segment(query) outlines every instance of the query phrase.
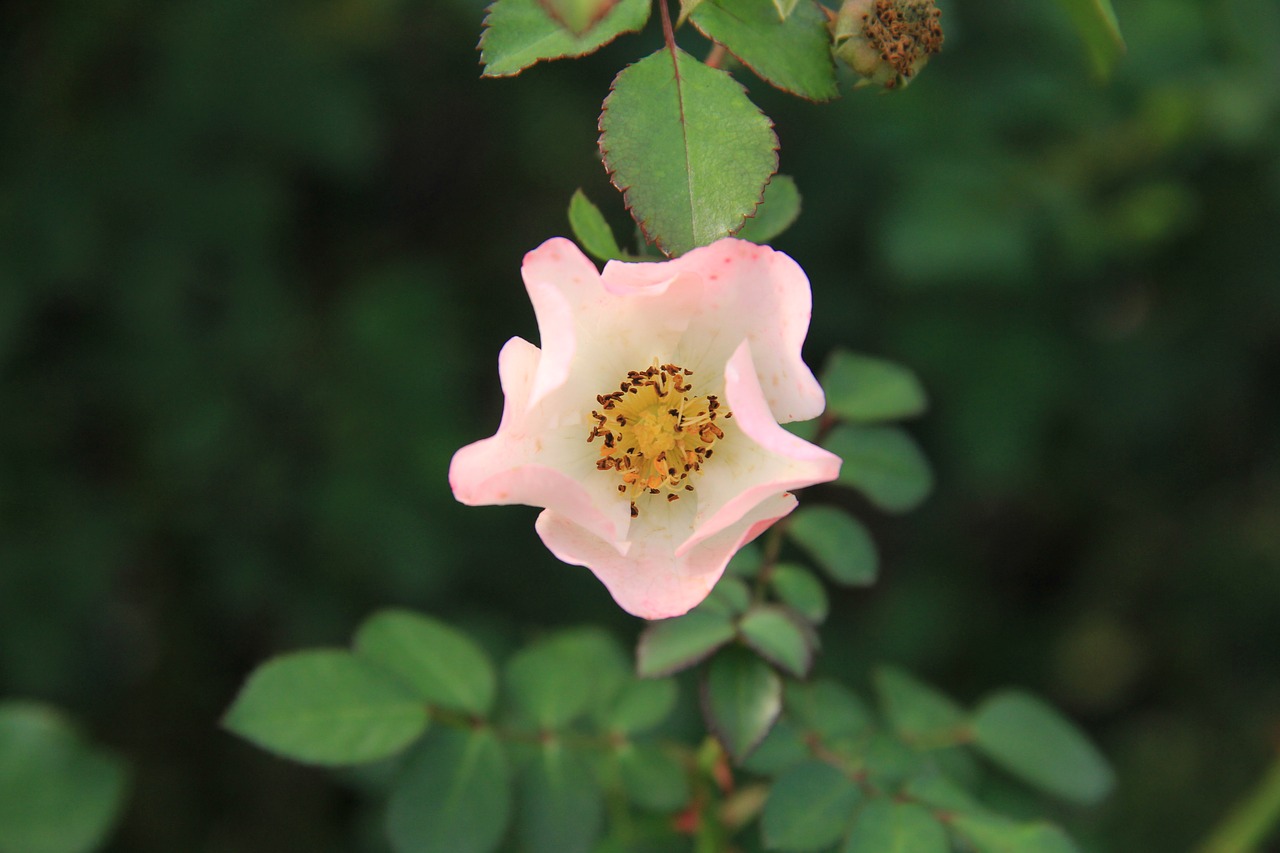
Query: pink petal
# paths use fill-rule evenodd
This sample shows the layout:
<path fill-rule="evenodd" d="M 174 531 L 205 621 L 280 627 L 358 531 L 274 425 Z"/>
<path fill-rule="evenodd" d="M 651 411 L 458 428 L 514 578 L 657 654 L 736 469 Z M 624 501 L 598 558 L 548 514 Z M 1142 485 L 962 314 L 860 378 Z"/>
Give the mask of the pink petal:
<path fill-rule="evenodd" d="M 549 509 L 539 515 L 536 528 L 545 545 L 559 559 L 569 564 L 587 566 L 605 585 L 619 605 L 632 614 L 650 620 L 681 615 L 700 603 L 715 585 L 734 553 L 796 507 L 796 499 L 790 494 L 777 494 L 758 504 L 733 525 L 704 540 L 678 556 L 674 546 L 684 532 L 682 524 L 664 527 L 660 505 L 642 514 L 632 528 L 636 534 L 626 555 L 562 514 Z M 678 514 L 680 502 L 670 507 Z"/>
<path fill-rule="evenodd" d="M 758 380 L 750 347 L 745 341 L 737 349 L 725 367 L 725 397 L 733 419 L 720 422 L 726 427 L 726 439 L 715 446 L 716 454 L 696 480 L 697 512 L 692 533 L 677 549 L 678 556 L 697 547 L 701 542 L 738 523 L 739 519 L 772 495 L 836 479 L 842 460 L 837 456 L 790 433 L 775 422 Z"/>
<path fill-rule="evenodd" d="M 456 499 L 467 505 L 495 505 L 518 504 L 552 508 L 574 518 L 594 532 L 613 541 L 622 540 L 629 526 L 629 505 L 616 499 L 612 484 L 598 474 L 589 463 L 563 467 L 555 465 L 559 449 L 546 446 L 552 437 L 528 423 L 530 391 L 539 368 L 540 354 L 538 348 L 518 337 L 510 339 L 499 354 L 499 371 L 505 399 L 500 429 L 494 436 L 468 445 L 456 452 L 450 464 L 449 481 Z M 582 476 L 574 477 L 580 468 Z"/>
<path fill-rule="evenodd" d="M 783 423 L 816 417 L 826 407 L 822 389 L 800 357 L 811 314 L 811 298 L 808 279 L 793 259 L 768 247 L 728 237 L 667 262 L 638 264 L 610 261 L 602 273 L 605 288 L 618 293 L 640 291 L 645 284 L 664 293 L 665 313 L 687 318 L 684 349 L 701 353 L 705 366 L 724 364 L 742 339 L 749 341 L 766 399 L 776 420 Z"/>

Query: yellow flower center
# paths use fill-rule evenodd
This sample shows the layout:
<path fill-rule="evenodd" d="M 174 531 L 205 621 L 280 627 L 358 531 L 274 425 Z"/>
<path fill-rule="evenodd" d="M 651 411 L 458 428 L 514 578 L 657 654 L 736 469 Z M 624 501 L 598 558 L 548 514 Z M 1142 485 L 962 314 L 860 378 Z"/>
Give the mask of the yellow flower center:
<path fill-rule="evenodd" d="M 733 417 L 731 413 L 722 409 L 716 395 L 695 396 L 688 378 L 693 372 L 672 364 L 659 365 L 656 358 L 653 364 L 644 370 L 628 372 L 617 391 L 596 396 L 600 409 L 592 411 L 593 425 L 587 438 L 588 444 L 599 438 L 604 440 L 596 466 L 599 471 L 614 472 L 621 479 L 617 491 L 630 497 L 632 517 L 639 515 L 636 500 L 643 495 L 665 494 L 668 502 L 678 500 L 681 493 L 695 490 L 690 478 L 713 456 L 713 444 L 725 435 L 716 420 Z"/>

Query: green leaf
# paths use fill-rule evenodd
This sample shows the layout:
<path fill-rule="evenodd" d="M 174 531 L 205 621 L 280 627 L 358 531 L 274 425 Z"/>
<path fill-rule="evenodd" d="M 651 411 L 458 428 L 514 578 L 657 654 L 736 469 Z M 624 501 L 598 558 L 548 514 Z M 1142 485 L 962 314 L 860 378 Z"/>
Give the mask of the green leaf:
<path fill-rule="evenodd" d="M 698 606 L 699 610 L 716 613 L 731 617 L 741 614 L 749 607 L 751 599 L 751 593 L 746 583 L 737 576 L 725 574 L 716 584 L 706 599 Z"/>
<path fill-rule="evenodd" d="M 36 703 L 8 702 L 0 705 L 0 853 L 85 853 L 100 847 L 119 817 L 127 793 L 129 773 L 125 763 L 114 754 L 91 745 L 57 710 Z"/>
<path fill-rule="evenodd" d="M 812 629 L 785 608 L 769 605 L 760 605 L 747 612 L 739 621 L 739 630 L 745 643 L 772 664 L 797 678 L 805 678 L 812 664 L 817 638 Z"/>
<path fill-rule="evenodd" d="M 979 705 L 973 719 L 976 746 L 993 761 L 1028 782 L 1050 793 L 1084 804 L 1094 804 L 1109 793 L 1114 784 L 1114 776 L 1105 758 L 1079 729 L 1050 706 L 1034 696 L 1020 691 L 1006 690 L 992 695 Z"/>
<path fill-rule="evenodd" d="M 589 31 L 579 36 L 569 32 L 549 16 L 538 0 L 497 0 L 489 8 L 485 18 L 480 45 L 485 77 L 512 76 L 539 61 L 585 55 L 593 52 L 622 34 L 641 30 L 647 21 L 652 5 L 650 0 L 621 0 Z"/>
<path fill-rule="evenodd" d="M 629 743 L 618 748 L 616 756 L 624 788 L 630 800 L 645 809 L 660 812 L 671 812 L 687 804 L 691 796 L 687 773 L 678 758 L 655 744 L 647 743 Z"/>
<path fill-rule="evenodd" d="M 855 817 L 853 828 L 841 853 L 948 853 L 950 846 L 946 831 L 928 810 L 917 804 L 898 802 L 882 797 L 868 801 Z"/>
<path fill-rule="evenodd" d="M 589 853 L 602 832 L 604 813 L 602 790 L 582 754 L 566 749 L 560 742 L 541 745 L 538 757 L 521 775 L 520 798 L 516 827 L 523 849 L 533 853 Z"/>
<path fill-rule="evenodd" d="M 778 564 L 770 577 L 770 583 L 774 593 L 782 603 L 813 623 L 819 624 L 826 619 L 829 609 L 828 597 L 822 582 L 813 574 L 802 567 L 790 564 Z"/>
<path fill-rule="evenodd" d="M 598 207 L 590 201 L 582 190 L 578 188 L 572 196 L 568 212 L 569 223 L 577 240 L 590 255 L 600 261 L 605 261 L 624 258 L 625 254 L 618 245 L 614 234 Z"/>
<path fill-rule="evenodd" d="M 1127 49 L 1112 5 L 1111 0 L 1058 0 L 1071 18 L 1085 46 L 1094 74 L 1103 79 L 1109 77 L 1116 63 Z"/>
<path fill-rule="evenodd" d="M 703 660 L 735 636 L 735 629 L 730 619 L 721 613 L 696 610 L 682 616 L 650 623 L 641 634 L 637 646 L 637 671 L 643 678 L 669 675 L 687 668 Z"/>
<path fill-rule="evenodd" d="M 906 512 L 921 504 L 933 488 L 933 474 L 928 462 L 919 447 L 907 433 L 897 427 L 840 425 L 830 434 L 824 444 L 827 449 L 843 458 L 843 463 L 837 482 L 861 491 L 874 505 L 888 512 Z"/>
<path fill-rule="evenodd" d="M 795 4 L 791 14 L 780 14 L 782 10 L 775 0 L 705 0 L 692 13 L 689 20 L 708 38 L 722 44 L 738 59 L 760 77 L 781 90 L 815 101 L 829 100 L 837 96 L 838 90 L 825 16 L 816 3 Z"/>
<path fill-rule="evenodd" d="M 508 765 L 501 745 L 489 729 L 459 730 L 438 728 L 426 737 L 403 768 L 391 792 L 387 810 L 387 828 L 392 847 L 398 853 L 487 853 L 496 849 L 504 836 L 510 811 L 511 789 Z"/>
<path fill-rule="evenodd" d="M 987 810 L 965 789 L 939 773 L 936 768 L 932 768 L 910 780 L 903 788 L 903 793 L 929 807 L 950 812 L 973 814 L 986 814 Z"/>
<path fill-rule="evenodd" d="M 969 814 L 959 814 L 953 816 L 949 825 L 955 835 L 962 839 L 977 853 L 1078 853 L 1078 848 L 1058 827 L 1045 823 L 1019 823 L 998 817 Z"/>
<path fill-rule="evenodd" d="M 804 507 L 796 512 L 786 529 L 789 536 L 814 559 L 834 582 L 848 586 L 865 586 L 874 583 L 878 572 L 878 557 L 874 542 L 865 527 L 846 512 L 833 506 Z"/>
<path fill-rule="evenodd" d="M 773 784 L 764 807 L 761 824 L 765 847 L 790 851 L 809 851 L 823 849 L 837 842 L 844 832 L 861 797 L 857 785 L 836 768 L 824 762 L 807 761 L 790 769 Z"/>
<path fill-rule="evenodd" d="M 731 648 L 714 657 L 701 684 L 702 708 L 709 728 L 716 736 L 734 761 L 740 763 L 762 740 L 777 719 L 781 709 L 782 683 L 775 671 L 767 664 L 740 648 Z"/>
<path fill-rule="evenodd" d="M 678 689 L 675 681 L 671 679 L 650 679 L 640 680 L 630 679 L 624 685 L 607 711 L 600 715 L 601 724 L 607 729 L 629 735 L 635 735 L 650 730 L 663 722 L 674 708 L 678 697 Z"/>
<path fill-rule="evenodd" d="M 871 712 L 861 698 L 851 690 L 838 682 L 828 679 L 819 679 L 806 684 L 789 683 L 786 688 L 785 703 L 790 714 L 798 724 L 815 733 L 824 741 L 860 736 L 866 733 L 873 723 Z"/>
<path fill-rule="evenodd" d="M 861 757 L 867 777 L 875 785 L 884 789 L 895 788 L 919 773 L 925 765 L 922 754 L 903 743 L 899 738 L 882 731 L 874 731 L 863 744 Z"/>
<path fill-rule="evenodd" d="M 745 769 L 761 775 L 775 776 L 811 757 L 811 750 L 805 738 L 805 733 L 795 724 L 782 717 L 777 721 L 768 734 L 742 764 Z"/>
<path fill-rule="evenodd" d="M 309 650 L 273 658 L 253 671 L 223 720 L 223 725 L 234 733 L 273 753 L 305 763 L 328 765 L 354 764 L 379 760 L 398 753 L 423 733 L 429 723 L 425 703 L 383 670 L 344 650 Z"/>
<path fill-rule="evenodd" d="M 742 86 L 723 70 L 709 68 L 683 51 L 663 49 L 624 69 L 615 79 L 600 120 L 600 149 L 613 183 L 623 192 L 626 204 L 648 239 L 669 255 L 677 255 L 735 233 L 761 201 L 763 190 L 777 166 L 777 140 L 768 119 L 753 105 Z"/>
<path fill-rule="evenodd" d="M 821 383 L 826 394 L 828 413 L 844 420 L 860 422 L 882 422 L 917 416 L 926 410 L 927 400 L 923 387 L 913 372 L 893 362 L 840 350 L 832 354 L 823 373 Z"/>
<path fill-rule="evenodd" d="M 894 728 L 905 741 L 922 748 L 951 745 L 967 738 L 967 716 L 962 708 L 946 695 L 895 667 L 880 667 L 875 671 L 874 680 L 884 714 Z"/>
<path fill-rule="evenodd" d="M 773 177 L 765 189 L 762 203 L 735 236 L 759 244 L 765 244 L 788 229 L 797 219 L 801 211 L 801 196 L 792 177 L 778 174 Z"/>
<path fill-rule="evenodd" d="M 482 716 L 490 713 L 497 679 L 492 664 L 483 650 L 464 634 L 441 622 L 405 610 L 386 610 L 373 615 L 362 624 L 353 641 L 358 655 L 398 676 L 421 700 L 441 708 Z"/>
<path fill-rule="evenodd" d="M 585 628 L 563 631 L 524 648 L 511 658 L 506 667 L 506 682 L 514 705 L 523 716 L 545 729 L 560 728 L 592 709 L 599 711 L 608 706 L 627 677 L 625 657 L 614 640 L 606 632 Z"/>
<path fill-rule="evenodd" d="M 593 26 L 617 4 L 618 0 L 538 0 L 546 12 L 575 34 L 580 35 Z"/>

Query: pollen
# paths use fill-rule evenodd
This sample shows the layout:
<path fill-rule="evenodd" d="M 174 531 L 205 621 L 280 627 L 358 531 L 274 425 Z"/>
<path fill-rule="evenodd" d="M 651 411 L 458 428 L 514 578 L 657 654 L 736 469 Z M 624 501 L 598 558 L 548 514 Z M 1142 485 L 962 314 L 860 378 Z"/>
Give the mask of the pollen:
<path fill-rule="evenodd" d="M 595 397 L 599 408 L 592 410 L 587 442 L 601 441 L 596 468 L 619 478 L 618 492 L 629 499 L 633 518 L 640 512 L 636 501 L 646 495 L 663 495 L 669 503 L 694 490 L 693 476 L 700 473 L 712 454 L 712 446 L 726 437 L 719 421 L 732 416 L 715 395 L 696 396 L 690 378 L 693 372 L 675 364 L 659 364 L 657 359 L 646 369 L 629 371 L 616 390 Z"/>

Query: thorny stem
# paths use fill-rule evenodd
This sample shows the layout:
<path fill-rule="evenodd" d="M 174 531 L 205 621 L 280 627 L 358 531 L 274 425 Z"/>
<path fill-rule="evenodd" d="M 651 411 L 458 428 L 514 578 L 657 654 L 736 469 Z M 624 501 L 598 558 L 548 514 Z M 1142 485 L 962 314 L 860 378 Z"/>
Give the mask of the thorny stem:
<path fill-rule="evenodd" d="M 727 49 L 724 44 L 715 41 L 704 63 L 707 67 L 719 69 L 727 53 Z"/>

